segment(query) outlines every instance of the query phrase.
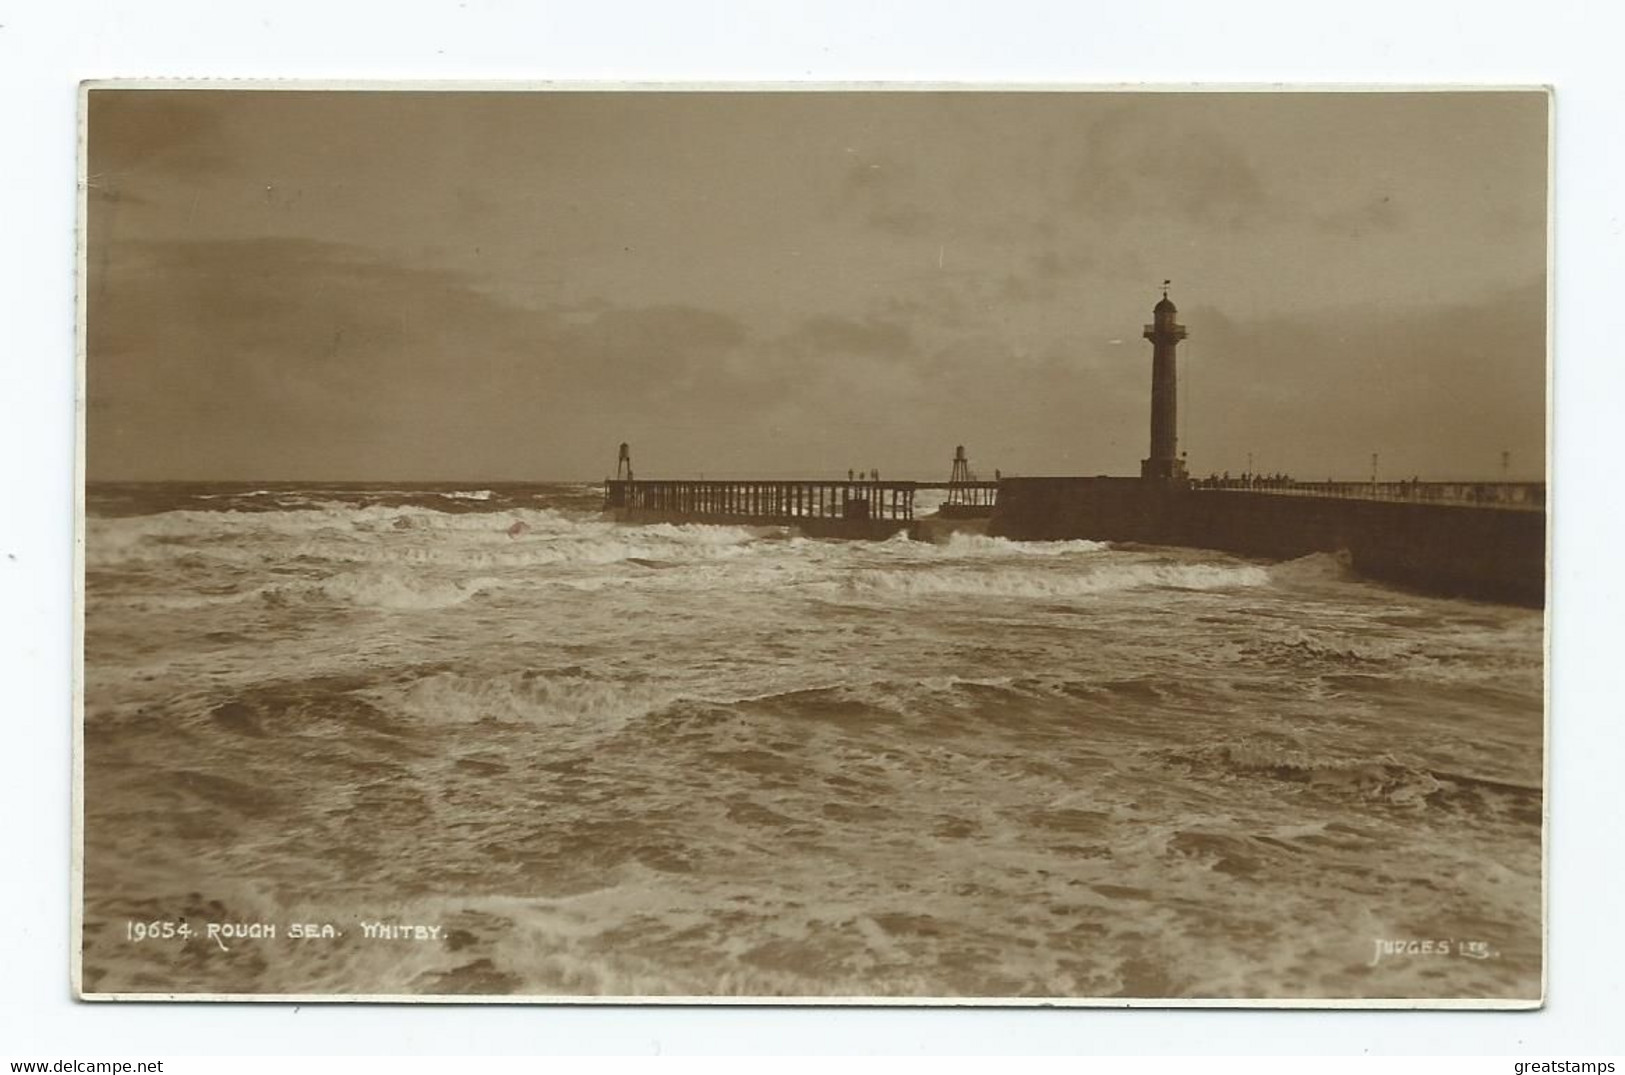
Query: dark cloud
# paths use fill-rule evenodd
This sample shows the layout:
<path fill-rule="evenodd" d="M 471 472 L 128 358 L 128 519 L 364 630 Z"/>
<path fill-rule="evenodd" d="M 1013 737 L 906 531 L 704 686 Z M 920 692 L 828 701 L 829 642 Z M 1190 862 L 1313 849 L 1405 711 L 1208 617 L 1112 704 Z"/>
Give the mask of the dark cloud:
<path fill-rule="evenodd" d="M 93 271 L 87 341 L 89 432 L 87 468 L 93 478 L 160 474 L 357 477 L 533 474 L 537 453 L 566 459 L 579 474 L 598 444 L 626 427 L 657 430 L 677 412 L 724 394 L 749 395 L 717 360 L 747 338 L 739 323 L 725 314 L 679 306 L 577 310 L 520 307 L 487 295 L 458 274 L 388 265 L 361 249 L 305 239 L 126 244 L 106 267 Z"/>
<path fill-rule="evenodd" d="M 1310 222 L 1323 233 L 1340 238 L 1359 239 L 1399 230 L 1406 224 L 1406 216 L 1390 193 L 1374 194 L 1363 200 L 1334 210 L 1311 215 Z"/>
<path fill-rule="evenodd" d="M 1097 220 L 1122 221 L 1134 216 L 1155 214 L 1201 224 L 1233 227 L 1262 221 L 1281 208 L 1269 199 L 1261 174 L 1235 142 L 1214 131 L 1179 123 L 1144 123 L 1140 111 L 1119 110 L 1096 121 L 1083 133 L 1080 164 L 1073 181 L 1073 205 Z"/>
<path fill-rule="evenodd" d="M 784 337 L 782 343 L 795 354 L 810 357 L 827 356 L 836 354 L 898 359 L 912 350 L 909 330 L 898 322 L 871 317 L 860 320 L 821 314 L 807 319 L 795 330 Z"/>
<path fill-rule="evenodd" d="M 676 304 L 632 309 L 601 309 L 591 321 L 568 332 L 564 343 L 597 356 L 604 362 L 605 375 L 615 368 L 635 370 L 637 376 L 669 376 L 696 360 L 733 348 L 747 338 L 736 318 L 716 312 Z"/>
<path fill-rule="evenodd" d="M 1045 279 L 1053 279 L 1071 274 L 1078 269 L 1072 258 L 1064 257 L 1051 248 L 1029 258 L 1029 264 L 1034 274 Z"/>
<path fill-rule="evenodd" d="M 1097 255 L 1087 249 L 1063 252 L 1054 248 L 1048 248 L 1026 258 L 1019 271 L 1007 274 L 1001 286 L 1001 294 L 1014 299 L 1045 301 L 1059 297 L 1065 292 L 1076 288 L 1083 277 L 1101 271 L 1104 267 Z M 1125 262 L 1115 267 L 1119 271 L 1132 271 L 1131 265 Z"/>
<path fill-rule="evenodd" d="M 1193 327 L 1181 378 L 1193 469 L 1239 469 L 1252 451 L 1261 470 L 1292 469 L 1305 478 L 1359 477 L 1376 451 L 1390 474 L 1480 478 L 1497 473 L 1499 450 L 1511 450 L 1522 472 L 1542 473 L 1544 456 L 1546 298 L 1544 281 L 1533 281 L 1471 303 L 1419 304 L 1403 312 L 1362 304 L 1310 314 L 1285 313 L 1255 320 L 1233 321 L 1218 310 L 1195 308 L 1183 318 Z"/>
<path fill-rule="evenodd" d="M 186 90 L 133 93 L 92 89 L 88 96 L 89 155 L 86 166 L 93 186 L 112 186 L 133 171 L 151 170 L 196 175 L 218 172 L 231 162 L 219 109 L 231 95 L 205 95 Z"/>
<path fill-rule="evenodd" d="M 124 187 L 117 179 L 110 176 L 91 177 L 87 182 L 86 189 L 95 211 L 105 210 L 114 211 L 125 208 L 148 208 L 157 204 L 156 199 L 137 194 Z"/>

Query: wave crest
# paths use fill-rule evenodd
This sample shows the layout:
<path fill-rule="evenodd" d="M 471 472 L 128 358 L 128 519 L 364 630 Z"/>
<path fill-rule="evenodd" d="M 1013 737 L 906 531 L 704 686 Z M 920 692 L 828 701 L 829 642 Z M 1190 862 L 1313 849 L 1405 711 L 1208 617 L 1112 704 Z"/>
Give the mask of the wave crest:
<path fill-rule="evenodd" d="M 1347 551 L 1314 553 L 1272 565 L 1268 570 L 1273 580 L 1285 583 L 1309 583 L 1350 581 L 1356 578 L 1351 555 Z"/>
<path fill-rule="evenodd" d="M 313 601 L 389 611 L 413 611 L 449 608 L 463 603 L 501 584 L 499 579 L 484 577 L 466 580 L 432 579 L 406 573 L 376 570 L 338 574 L 318 582 L 285 584 L 263 588 L 255 593 L 274 606 Z"/>
<path fill-rule="evenodd" d="M 612 731 L 672 700 L 670 694 L 646 685 L 599 679 L 577 672 L 545 673 L 532 670 L 485 678 L 445 672 L 419 678 L 402 687 L 374 692 L 380 705 L 429 724 L 460 724 L 487 721 L 527 724 L 577 726 L 585 730 Z"/>
<path fill-rule="evenodd" d="M 1169 753 L 1169 759 L 1197 770 L 1207 770 L 1227 777 L 1264 778 L 1305 785 L 1330 795 L 1381 800 L 1397 805 L 1422 806 L 1446 786 L 1429 768 L 1409 764 L 1387 754 L 1368 757 L 1328 756 L 1270 741 L 1250 740 Z"/>
<path fill-rule="evenodd" d="M 1144 588 L 1207 590 L 1263 586 L 1270 581 L 1266 568 L 1248 565 L 1168 564 L 1104 564 L 1082 571 L 1002 569 L 974 571 L 928 570 L 865 570 L 854 573 L 844 587 L 848 590 L 888 595 L 923 596 L 944 595 L 1052 599 L 1077 598 Z"/>
<path fill-rule="evenodd" d="M 938 547 L 953 555 L 963 557 L 985 557 L 989 556 L 1008 557 L 1052 557 L 1073 554 L 1105 551 L 1110 548 L 1109 543 L 1089 540 L 1043 541 L 1014 541 L 1009 539 L 964 531 L 955 531 Z"/>

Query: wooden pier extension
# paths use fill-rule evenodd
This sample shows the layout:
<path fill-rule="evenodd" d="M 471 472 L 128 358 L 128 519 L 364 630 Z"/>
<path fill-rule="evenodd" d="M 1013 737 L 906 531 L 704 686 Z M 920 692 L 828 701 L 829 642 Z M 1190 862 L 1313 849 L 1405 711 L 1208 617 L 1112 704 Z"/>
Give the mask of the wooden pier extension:
<path fill-rule="evenodd" d="M 655 521 L 773 525 L 791 525 L 818 536 L 883 537 L 910 529 L 915 520 L 915 494 L 921 483 L 901 481 L 753 481 L 616 480 L 605 483 L 605 510 L 626 521 Z"/>

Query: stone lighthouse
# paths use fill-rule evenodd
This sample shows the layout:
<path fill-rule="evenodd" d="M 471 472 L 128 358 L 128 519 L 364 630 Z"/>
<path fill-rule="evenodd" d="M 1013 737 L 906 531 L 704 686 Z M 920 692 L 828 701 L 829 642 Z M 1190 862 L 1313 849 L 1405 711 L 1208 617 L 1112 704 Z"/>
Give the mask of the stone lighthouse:
<path fill-rule="evenodd" d="M 1177 308 L 1168 297 L 1169 281 L 1164 281 L 1162 299 L 1154 306 L 1154 322 L 1144 326 L 1143 336 L 1153 344 L 1150 451 L 1148 458 L 1142 461 L 1141 479 L 1185 479 L 1186 471 L 1177 449 L 1177 379 L 1175 353 L 1177 344 L 1187 336 L 1185 327 L 1176 321 Z"/>

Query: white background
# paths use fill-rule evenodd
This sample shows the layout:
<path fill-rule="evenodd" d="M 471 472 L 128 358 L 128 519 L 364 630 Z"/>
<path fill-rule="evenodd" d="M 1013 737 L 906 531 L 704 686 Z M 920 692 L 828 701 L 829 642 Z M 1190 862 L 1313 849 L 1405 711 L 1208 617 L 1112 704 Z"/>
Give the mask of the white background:
<path fill-rule="evenodd" d="M 1613 434 L 1622 384 L 1622 130 L 1625 102 L 1620 16 L 1606 3 L 1550 2 L 1187 3 L 1159 0 L 1111 3 L 795 3 L 643 2 L 518 3 L 513 0 L 113 0 L 0 0 L 0 568 L 0 832 L 0 1057 L 318 1052 L 784 1051 L 1433 1052 L 1560 1056 L 1622 1051 L 1621 733 L 1621 486 Z M 156 76 L 463 79 L 1162 82 L 1552 83 L 1557 89 L 1553 663 L 1549 1003 L 1542 1013 L 732 1009 L 338 1006 L 82 1005 L 69 998 L 68 949 L 71 704 L 76 84 L 79 79 Z"/>

